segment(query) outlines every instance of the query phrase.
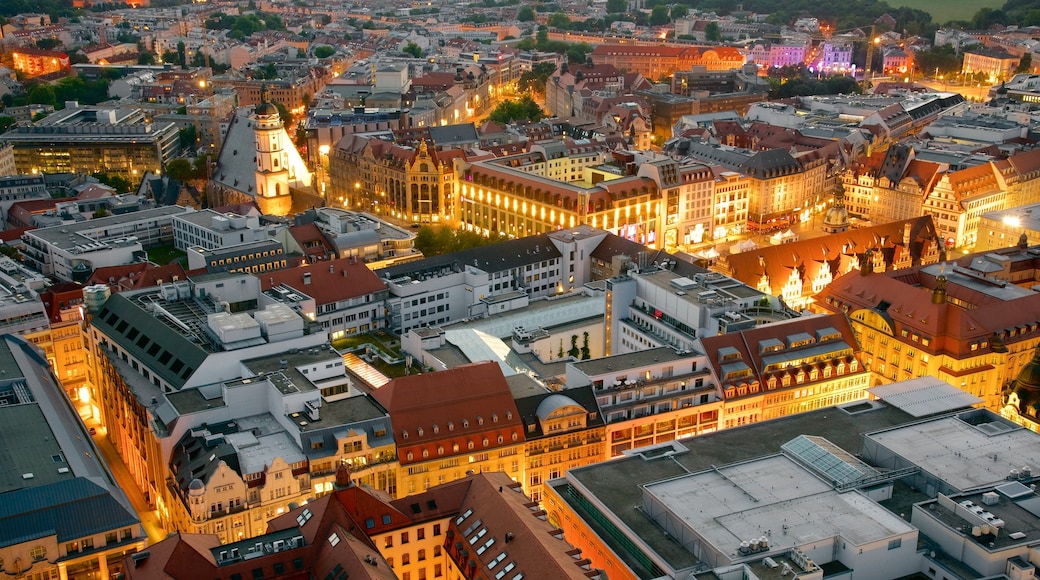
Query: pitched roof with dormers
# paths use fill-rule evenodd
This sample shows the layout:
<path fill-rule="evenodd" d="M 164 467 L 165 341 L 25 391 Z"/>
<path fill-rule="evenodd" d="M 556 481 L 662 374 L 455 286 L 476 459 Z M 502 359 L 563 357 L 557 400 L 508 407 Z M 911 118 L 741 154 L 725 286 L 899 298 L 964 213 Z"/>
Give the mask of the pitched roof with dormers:
<path fill-rule="evenodd" d="M 603 577 L 600 571 L 592 568 L 590 560 L 581 557 L 580 552 L 565 541 L 563 531 L 547 521 L 545 511 L 523 494 L 521 484 L 512 481 L 506 473 L 497 472 L 471 475 L 467 479 L 470 483 L 460 509 L 460 515 L 451 521 L 445 537 L 445 553 L 466 576 L 489 578 L 505 571 L 504 578 L 598 579 Z"/>
<path fill-rule="evenodd" d="M 867 250 L 881 254 L 886 269 L 909 258 L 909 264 L 918 264 L 929 258 L 933 261 L 937 259 L 936 234 L 931 215 L 851 230 L 826 236 L 777 245 L 768 245 L 751 251 L 720 256 L 714 269 L 757 289 L 764 276 L 769 284 L 768 294 L 780 295 L 793 274 L 800 278 L 805 296 L 811 295 L 812 284 L 826 267 L 832 279 L 857 267 Z"/>
<path fill-rule="evenodd" d="M 986 283 L 982 274 L 969 272 L 960 266 L 945 271 L 948 300 L 938 303 L 932 301 L 940 266 L 931 265 L 866 276 L 850 273 L 838 278 L 817 295 L 817 304 L 829 310 L 852 313 L 862 309 L 873 311 L 881 315 L 892 328 L 892 334 L 898 337 L 905 331 L 907 336 L 926 338 L 913 346 L 931 354 L 945 354 L 957 359 L 985 354 L 995 346 L 992 339 L 995 334 L 1002 344 L 1009 345 L 1017 341 L 1034 339 L 1040 331 L 1040 295 L 1013 286 Z"/>
<path fill-rule="evenodd" d="M 1002 177 L 997 170 L 994 164 L 990 162 L 952 172 L 947 173 L 950 185 L 958 200 L 962 202 L 979 195 L 988 195 L 1000 190 L 1005 189 Z"/>
<path fill-rule="evenodd" d="M 371 394 L 386 409 L 391 417 L 400 463 L 404 465 L 468 454 L 475 450 L 483 451 L 524 442 L 523 427 L 511 392 L 499 365 L 493 361 L 469 364 L 438 372 L 396 378 Z"/>
<path fill-rule="evenodd" d="M 785 385 L 800 388 L 817 383 L 831 381 L 838 377 L 865 372 L 856 355 L 860 349 L 848 320 L 842 313 L 816 317 L 803 317 L 780 323 L 701 339 L 704 352 L 724 398 L 732 399 L 769 390 L 784 390 Z M 817 379 L 812 378 L 815 369 Z"/>

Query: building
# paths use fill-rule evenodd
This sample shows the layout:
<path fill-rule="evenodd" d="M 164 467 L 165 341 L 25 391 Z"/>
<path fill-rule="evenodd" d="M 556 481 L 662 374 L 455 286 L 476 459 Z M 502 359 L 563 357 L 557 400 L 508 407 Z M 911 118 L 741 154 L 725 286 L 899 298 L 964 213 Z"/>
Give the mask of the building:
<path fill-rule="evenodd" d="M 270 227 L 261 228 L 258 215 L 242 215 L 232 212 L 220 212 L 209 209 L 176 216 L 173 220 L 173 237 L 174 245 L 178 250 L 186 251 L 193 246 L 209 250 L 213 250 L 242 243 L 262 241 L 270 237 Z"/>
<path fill-rule="evenodd" d="M 268 100 L 269 96 L 265 90 L 261 103 L 253 110 L 241 109 L 233 116 L 206 190 L 212 205 L 226 205 L 256 203 L 262 214 L 289 215 L 293 209 L 294 195 L 302 200 L 308 194 L 313 195 L 310 172 L 282 124 L 277 108 Z"/>
<path fill-rule="evenodd" d="M 142 109 L 126 108 L 108 108 L 92 106 L 73 106 L 52 114 L 30 126 L 20 126 L 4 134 L 2 140 L 12 146 L 16 171 L 21 174 L 64 173 L 92 174 L 99 172 L 119 174 L 134 182 L 146 172 L 161 173 L 179 149 L 177 127 L 172 123 L 159 124 L 148 121 Z"/>
<path fill-rule="evenodd" d="M 938 259 L 940 246 L 930 215 L 914 219 L 869 226 L 823 237 L 795 241 L 779 245 L 764 245 L 752 251 L 722 255 L 712 264 L 712 269 L 769 295 L 781 297 L 786 305 L 795 309 L 803 309 L 812 303 L 814 296 L 839 276 L 863 267 L 879 272 L 935 263 Z"/>
<path fill-rule="evenodd" d="M 961 73 L 967 75 L 973 75 L 980 74 L 984 75 L 989 83 L 994 84 L 1012 78 L 1014 70 L 1018 65 L 1020 58 L 1001 48 L 992 48 L 984 47 L 967 51 L 964 53 Z"/>
<path fill-rule="evenodd" d="M 329 196 L 331 204 L 353 211 L 387 216 L 413 223 L 439 223 L 452 221 L 457 202 L 454 160 L 463 156 L 460 149 L 440 150 L 436 141 L 429 143 L 423 138 L 414 147 L 397 144 L 378 138 L 356 134 L 345 137 L 336 143 L 329 160 L 330 183 Z"/>
<path fill-rule="evenodd" d="M 101 267 L 130 264 L 145 255 L 145 249 L 173 242 L 173 218 L 178 215 L 193 212 L 192 208 L 177 206 L 167 206 L 159 208 L 143 210 L 127 214 L 117 215 L 26 231 L 21 238 L 26 245 L 21 252 L 26 264 L 45 275 L 64 281 L 85 281 L 94 269 Z"/>
<path fill-rule="evenodd" d="M 218 424 L 246 416 L 274 413 L 292 426 L 285 416 L 304 411 L 308 401 L 315 405 L 326 389 L 331 396 L 344 390 L 345 381 L 321 381 L 343 371 L 341 356 L 325 353 L 326 333 L 308 332 L 307 323 L 284 305 L 263 303 L 258 279 L 247 274 L 208 274 L 144 289 L 113 294 L 101 303 L 89 292 L 88 309 L 94 313 L 87 331 L 90 354 L 90 382 L 97 388 L 101 422 L 136 483 L 169 530 L 179 508 L 174 501 L 176 486 L 167 486 L 173 448 L 187 432 L 206 423 Z M 214 533 L 217 524 L 223 521 L 230 536 L 232 521 L 216 518 L 203 529 L 196 527 L 195 532 Z M 286 506 L 290 499 L 264 497 L 264 511 Z M 308 369 L 320 359 L 321 369 L 308 378 L 297 367 Z M 277 406 L 267 408 L 268 396 Z M 237 516 L 222 510 L 221 517 Z M 191 478 L 182 483 L 186 493 Z M 209 400 L 198 389 L 204 387 Z"/>
<path fill-rule="evenodd" d="M 28 77 L 33 77 L 55 73 L 69 71 L 70 61 L 68 54 L 60 51 L 45 50 L 26 47 L 21 47 L 11 52 L 14 70 L 18 71 Z"/>
<path fill-rule="evenodd" d="M 948 171 L 949 165 L 916 158 L 916 151 L 907 144 L 894 144 L 882 152 L 877 152 L 861 157 L 844 171 L 841 178 L 846 195 L 846 205 L 851 215 L 878 222 L 908 220 L 922 215 L 924 199 L 928 197 L 938 181 Z"/>
<path fill-rule="evenodd" d="M 363 262 L 351 257 L 331 260 L 315 264 L 303 264 L 299 267 L 277 270 L 259 276 L 262 290 L 269 299 L 286 305 L 304 317 L 320 324 L 332 340 L 376 330 L 385 327 L 384 305 L 389 293 L 385 282 Z"/>
<path fill-rule="evenodd" d="M 559 393 L 549 391 L 539 386 L 521 391 L 515 384 L 530 384 L 522 374 L 507 378 L 513 388 L 516 405 L 525 429 L 525 446 L 524 489 L 532 501 L 542 501 L 542 483 L 559 477 L 570 469 L 599 462 L 604 458 L 605 434 L 605 418 L 602 414 L 591 386 L 569 388 Z"/>
<path fill-rule="evenodd" d="M 713 432 L 721 427 L 722 399 L 711 377 L 706 359 L 700 350 L 679 351 L 670 347 L 660 347 L 567 364 L 565 395 L 575 388 L 591 388 L 606 424 L 604 434 L 603 459 L 622 456 L 631 449 L 663 443 L 685 437 Z"/>
<path fill-rule="evenodd" d="M 1040 370 L 1040 350 L 1035 350 L 1031 360 L 1023 366 L 1015 379 L 1004 386 L 1001 413 L 1002 417 L 1021 425 L 1035 432 L 1040 431 L 1040 378 L 1038 374 Z"/>
<path fill-rule="evenodd" d="M 1006 209 L 988 212 L 981 215 L 979 219 L 978 230 L 978 236 L 975 250 L 981 252 L 1006 248 L 1021 243 L 1021 238 L 1025 235 L 1026 245 L 1031 246 L 1040 244 L 1040 203 L 1032 203 L 1027 205 L 1012 207 Z"/>
<path fill-rule="evenodd" d="M 396 378 L 372 393 L 373 398 L 385 408 L 391 417 L 401 470 L 398 477 L 398 496 L 414 494 L 449 481 L 460 479 L 470 472 L 502 471 L 519 481 L 523 476 L 523 454 L 525 442 L 525 429 L 509 387 L 497 363 L 487 362 L 462 366 L 429 374 Z"/>
<path fill-rule="evenodd" d="M 963 410 L 978 400 L 941 381 L 931 385 L 902 383 L 876 388 L 881 402 L 856 402 L 712 434 L 631 450 L 625 457 L 568 472 L 565 477 L 548 482 L 544 504 L 550 521 L 562 526 L 565 538 L 612 578 L 723 577 L 735 573 L 762 578 L 819 577 L 828 572 L 882 579 L 908 576 L 930 568 L 934 577 L 965 579 L 1003 573 L 1005 563 L 1021 556 L 1034 543 L 1035 516 L 1021 521 L 1010 518 L 993 545 L 993 536 L 975 536 L 964 515 L 952 520 L 946 514 L 954 510 L 944 498 L 964 492 L 981 495 L 1004 483 L 1006 469 L 991 469 L 993 444 L 1003 450 L 998 465 L 1035 462 L 1035 434 L 1017 429 L 985 410 Z M 918 537 L 940 532 L 943 552 L 918 549 Z M 1021 523 L 1024 536 L 1007 534 Z M 791 485 L 770 485 L 779 479 Z"/>
<path fill-rule="evenodd" d="M 939 178 L 922 203 L 922 212 L 933 216 L 937 233 L 947 246 L 958 247 L 973 247 L 977 240 L 979 220 L 982 214 L 1006 208 L 1007 185 L 1004 174 L 995 162 L 988 162 L 968 168 L 947 172 Z"/>
<path fill-rule="evenodd" d="M 641 46 L 621 44 L 596 44 L 590 54 L 592 61 L 595 65 L 610 65 L 623 72 L 640 74 L 648 79 L 664 79 L 682 71 L 687 71 L 699 66 L 709 71 L 728 71 L 741 68 L 745 61 L 744 55 L 736 48 L 721 46 Z"/>
<path fill-rule="evenodd" d="M 1000 390 L 1028 360 L 1040 337 L 1031 324 L 1034 318 L 1040 319 L 1040 298 L 1027 288 L 1013 284 L 1016 279 L 1031 275 L 1034 268 L 1032 257 L 1023 250 L 1012 248 L 1003 253 L 977 254 L 966 257 L 961 263 L 924 265 L 885 273 L 848 273 L 836 279 L 817 295 L 814 308 L 821 311 L 847 313 L 862 349 L 863 362 L 876 381 L 885 383 L 923 376 L 933 376 L 957 386 L 982 399 L 987 408 L 998 409 L 1002 406 Z"/>
<path fill-rule="evenodd" d="M 122 572 L 124 556 L 144 549 L 147 541 L 138 516 L 106 465 L 101 461 L 99 452 L 40 351 L 22 339 L 7 334 L 0 342 L 0 367 L 4 376 L 0 390 L 0 438 L 6 442 L 0 465 L 5 476 L 0 487 L 0 498 L 5 508 L 0 520 L 0 556 L 6 573 L 28 578 L 84 580 L 114 575 Z"/>
<path fill-rule="evenodd" d="M 863 368 L 854 332 L 843 315 L 832 315 L 825 317 L 805 316 L 785 322 L 704 338 L 700 341 L 712 379 L 724 401 L 720 427 L 728 428 L 864 399 L 871 375 Z"/>

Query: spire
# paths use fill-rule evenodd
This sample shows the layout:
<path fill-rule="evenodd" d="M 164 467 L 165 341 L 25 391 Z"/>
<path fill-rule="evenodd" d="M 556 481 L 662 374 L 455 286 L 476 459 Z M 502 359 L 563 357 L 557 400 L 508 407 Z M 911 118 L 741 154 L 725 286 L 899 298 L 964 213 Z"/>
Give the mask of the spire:
<path fill-rule="evenodd" d="M 253 112 L 259 116 L 268 116 L 272 115 L 277 116 L 279 113 L 277 108 L 270 102 L 270 92 L 266 83 L 261 85 L 260 94 L 260 103 Z"/>
<path fill-rule="evenodd" d="M 1018 242 L 1018 248 L 1024 250 L 1028 248 L 1028 238 L 1027 234 L 1023 231 L 1020 236 Z"/>

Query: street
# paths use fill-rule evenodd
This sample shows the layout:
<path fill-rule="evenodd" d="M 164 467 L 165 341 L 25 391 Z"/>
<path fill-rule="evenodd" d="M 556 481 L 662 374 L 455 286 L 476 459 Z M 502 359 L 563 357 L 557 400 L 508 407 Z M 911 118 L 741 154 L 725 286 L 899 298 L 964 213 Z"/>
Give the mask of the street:
<path fill-rule="evenodd" d="M 157 513 L 151 509 L 145 500 L 143 494 L 135 484 L 125 465 L 108 439 L 107 432 L 93 421 L 87 420 L 88 427 L 95 427 L 97 431 L 93 438 L 94 442 L 120 487 L 127 496 L 142 522 L 149 544 L 153 544 L 165 539 L 167 535 L 160 525 Z"/>
<path fill-rule="evenodd" d="M 958 93 L 971 101 L 984 101 L 987 99 L 991 86 L 985 84 L 981 85 L 954 85 L 938 79 L 917 79 L 915 82 L 936 91 Z"/>

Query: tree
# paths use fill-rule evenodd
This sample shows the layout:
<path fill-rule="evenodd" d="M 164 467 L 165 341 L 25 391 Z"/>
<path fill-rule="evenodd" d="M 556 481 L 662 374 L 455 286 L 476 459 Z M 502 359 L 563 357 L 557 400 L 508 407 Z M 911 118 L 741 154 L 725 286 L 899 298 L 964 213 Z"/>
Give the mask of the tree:
<path fill-rule="evenodd" d="M 530 6 L 524 6 L 519 9 L 517 16 L 517 20 L 521 22 L 531 22 L 535 20 L 535 13 L 534 9 Z"/>
<path fill-rule="evenodd" d="M 181 65 L 182 69 L 186 68 L 187 64 L 186 53 L 186 47 L 184 41 L 179 41 L 177 45 L 177 62 Z"/>
<path fill-rule="evenodd" d="M 321 45 L 314 48 L 314 56 L 319 59 L 323 59 L 331 56 L 336 53 L 333 47 L 325 45 Z"/>
<path fill-rule="evenodd" d="M 508 124 L 514 121 L 521 120 L 529 120 L 535 123 L 544 117 L 544 113 L 539 106 L 529 95 L 525 95 L 520 101 L 509 100 L 501 102 L 490 114 L 488 119 L 500 124 Z"/>
<path fill-rule="evenodd" d="M 705 26 L 705 40 L 709 42 L 721 42 L 721 29 L 717 21 L 710 21 Z"/>
<path fill-rule="evenodd" d="M 668 6 L 658 5 L 653 8 L 648 22 L 653 26 L 661 26 L 670 22 L 670 16 Z"/>
<path fill-rule="evenodd" d="M 155 56 L 149 51 L 143 50 L 139 52 L 138 63 L 140 65 L 153 65 L 155 62 Z"/>
<path fill-rule="evenodd" d="M 570 339 L 571 347 L 567 352 L 568 356 L 577 359 L 580 355 L 580 350 L 577 344 L 578 339 L 578 335 L 572 335 Z"/>
<path fill-rule="evenodd" d="M 581 348 L 581 360 L 589 360 L 591 357 L 591 353 L 589 345 L 589 332 L 585 331 L 583 334 L 583 344 Z"/>
<path fill-rule="evenodd" d="M 56 107 L 57 103 L 54 89 L 47 85 L 35 85 L 29 92 L 28 97 L 28 104 L 44 104 L 54 106 Z"/>
<path fill-rule="evenodd" d="M 178 131 L 180 149 L 186 150 L 190 150 L 194 149 L 199 138 L 196 126 L 193 124 Z"/>
<path fill-rule="evenodd" d="M 273 102 L 278 111 L 280 119 L 284 127 L 288 127 L 292 123 L 293 119 L 292 115 L 288 110 L 283 104 L 278 102 Z"/>
<path fill-rule="evenodd" d="M 182 183 L 190 180 L 196 178 L 196 173 L 191 164 L 187 159 L 180 158 L 170 161 L 167 165 L 166 172 L 169 178 Z"/>
<path fill-rule="evenodd" d="M 1031 71 L 1032 67 L 1032 62 L 1031 52 L 1025 52 L 1014 72 L 1017 73 L 1027 73 Z"/>
<path fill-rule="evenodd" d="M 571 21 L 563 12 L 556 12 L 549 17 L 548 22 L 549 27 L 565 29 L 569 28 Z"/>
<path fill-rule="evenodd" d="M 409 54 L 415 58 L 422 58 L 423 54 L 422 48 L 417 44 L 415 42 L 409 41 L 406 45 L 401 51 Z"/>
<path fill-rule="evenodd" d="M 14 117 L 10 116 L 0 116 L 0 133 L 6 132 L 9 128 L 15 125 L 16 121 Z"/>
<path fill-rule="evenodd" d="M 548 27 L 543 25 L 538 27 L 538 31 L 536 37 L 536 42 L 539 46 L 543 45 L 548 42 Z"/>
<path fill-rule="evenodd" d="M 612 14 L 624 13 L 628 11 L 628 0 L 607 0 L 606 5 L 606 9 L 607 13 Z"/>
<path fill-rule="evenodd" d="M 688 15 L 689 11 L 688 6 L 680 4 L 676 4 L 671 7 L 670 17 L 673 21 L 679 19 L 684 18 Z"/>
<path fill-rule="evenodd" d="M 61 45 L 61 41 L 56 38 L 41 38 L 36 41 L 36 47 L 42 50 L 51 50 L 56 48 Z"/>
<path fill-rule="evenodd" d="M 116 190 L 116 193 L 124 193 L 129 192 L 133 184 L 126 178 L 118 174 L 111 174 L 103 172 L 98 172 L 91 175 L 100 182 L 111 187 Z"/>

